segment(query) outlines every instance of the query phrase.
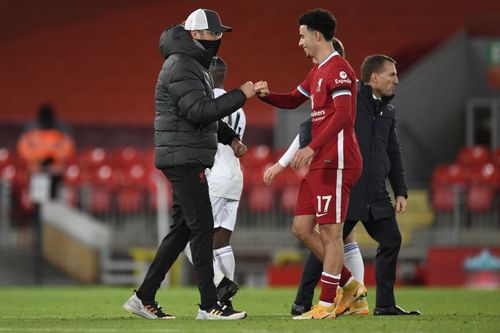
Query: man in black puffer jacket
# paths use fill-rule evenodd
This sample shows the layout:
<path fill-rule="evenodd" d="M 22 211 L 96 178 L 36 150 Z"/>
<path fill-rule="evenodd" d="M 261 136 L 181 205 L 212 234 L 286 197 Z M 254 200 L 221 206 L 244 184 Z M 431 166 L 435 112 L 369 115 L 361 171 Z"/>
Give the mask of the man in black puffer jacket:
<path fill-rule="evenodd" d="M 213 166 L 218 141 L 231 146 L 238 158 L 246 152 L 246 147 L 240 142 L 237 134 L 225 123 L 219 120 L 236 111 L 245 104 L 246 100 L 254 95 L 253 84 L 249 82 L 217 98 L 213 96 L 213 82 L 208 70 L 218 50 L 223 32 L 232 31 L 230 27 L 222 25 L 218 15 L 214 10 L 198 9 L 189 15 L 184 25 L 175 25 L 165 29 L 160 38 L 160 51 L 165 60 L 159 75 L 156 88 L 155 146 L 156 154 L 156 167 L 162 171 L 172 184 L 173 192 L 173 221 L 169 234 L 163 239 L 141 286 L 124 305 L 125 310 L 143 317 L 153 319 L 172 319 L 176 317 L 163 312 L 155 299 L 156 293 L 170 268 L 189 240 L 201 298 L 197 319 L 241 319 L 247 316 L 245 312 L 236 312 L 217 301 L 217 291 L 213 282 L 214 275 L 212 246 L 214 225 L 207 183 L 204 170 Z"/>

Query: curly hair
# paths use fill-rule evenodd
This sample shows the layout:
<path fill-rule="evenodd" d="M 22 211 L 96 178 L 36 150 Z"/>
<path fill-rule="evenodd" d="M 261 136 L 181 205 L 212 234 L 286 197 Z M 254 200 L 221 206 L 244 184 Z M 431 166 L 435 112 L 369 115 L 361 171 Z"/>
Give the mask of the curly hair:
<path fill-rule="evenodd" d="M 299 25 L 306 25 L 309 31 L 316 31 L 320 32 L 327 41 L 331 41 L 335 33 L 336 27 L 336 20 L 334 16 L 328 10 L 322 9 L 314 9 L 308 11 L 302 15 L 299 19 Z"/>

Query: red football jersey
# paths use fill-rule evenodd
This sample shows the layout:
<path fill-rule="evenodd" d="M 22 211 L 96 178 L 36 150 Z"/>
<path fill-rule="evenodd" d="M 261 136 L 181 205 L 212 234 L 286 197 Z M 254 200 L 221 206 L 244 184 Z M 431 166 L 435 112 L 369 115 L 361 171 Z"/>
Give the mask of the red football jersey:
<path fill-rule="evenodd" d="M 309 145 L 316 152 L 309 168 L 314 169 L 327 168 L 346 169 L 362 169 L 362 159 L 354 129 L 354 125 L 356 117 L 356 107 L 357 89 L 355 72 L 346 60 L 340 56 L 337 52 L 333 52 L 327 59 L 313 67 L 306 78 L 297 88 L 302 94 L 311 99 L 312 141 Z M 336 110 L 333 99 L 343 95 L 349 95 L 351 107 Z M 323 131 L 328 128 L 328 133 Z M 330 124 L 331 120 L 335 122 Z"/>

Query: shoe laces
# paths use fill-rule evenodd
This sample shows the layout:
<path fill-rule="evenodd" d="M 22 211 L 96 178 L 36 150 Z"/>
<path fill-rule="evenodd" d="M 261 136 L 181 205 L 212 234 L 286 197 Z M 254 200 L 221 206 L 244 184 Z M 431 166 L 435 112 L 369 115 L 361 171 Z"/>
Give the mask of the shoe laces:
<path fill-rule="evenodd" d="M 317 304 L 315 305 L 313 305 L 310 311 L 312 313 L 313 313 L 325 310 L 327 307 Z"/>
<path fill-rule="evenodd" d="M 164 317 L 167 315 L 162 311 L 162 307 L 155 301 L 156 302 L 145 304 L 144 305 L 145 309 L 158 317 Z"/>
<path fill-rule="evenodd" d="M 228 307 L 227 305 L 219 301 L 218 300 L 217 304 L 224 313 Z"/>

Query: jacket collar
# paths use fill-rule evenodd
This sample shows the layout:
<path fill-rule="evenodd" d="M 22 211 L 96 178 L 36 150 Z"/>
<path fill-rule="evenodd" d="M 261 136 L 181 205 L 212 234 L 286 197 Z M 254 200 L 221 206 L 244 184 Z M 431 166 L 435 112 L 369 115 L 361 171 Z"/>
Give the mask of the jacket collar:
<path fill-rule="evenodd" d="M 372 88 L 369 84 L 365 84 L 361 81 L 358 81 L 358 94 L 360 94 L 366 100 L 373 100 L 373 93 Z M 395 96 L 394 94 L 390 96 L 384 96 L 381 98 L 382 102 L 382 107 L 390 103 Z"/>

